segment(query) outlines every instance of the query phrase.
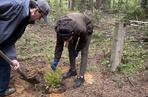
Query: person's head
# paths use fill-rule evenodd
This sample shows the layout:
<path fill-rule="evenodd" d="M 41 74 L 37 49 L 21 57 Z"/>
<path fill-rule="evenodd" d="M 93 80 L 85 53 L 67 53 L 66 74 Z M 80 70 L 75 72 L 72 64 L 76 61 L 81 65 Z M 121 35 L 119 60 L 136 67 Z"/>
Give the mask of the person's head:
<path fill-rule="evenodd" d="M 57 36 L 61 38 L 62 40 L 67 41 L 71 40 L 74 30 L 74 26 L 73 28 L 74 24 L 73 20 L 67 17 L 63 17 L 59 20 L 58 21 L 55 27 L 55 30 L 57 34 Z"/>
<path fill-rule="evenodd" d="M 61 39 L 62 37 L 62 40 L 66 41 L 70 41 L 72 38 L 73 32 L 68 29 L 62 29 L 57 32 L 57 37 L 58 35 Z"/>
<path fill-rule="evenodd" d="M 45 0 L 38 0 L 34 2 L 31 2 L 30 5 L 30 15 L 31 21 L 39 20 L 39 19 L 43 18 L 46 23 L 48 22 L 48 16 L 50 7 L 49 6 L 47 1 Z"/>

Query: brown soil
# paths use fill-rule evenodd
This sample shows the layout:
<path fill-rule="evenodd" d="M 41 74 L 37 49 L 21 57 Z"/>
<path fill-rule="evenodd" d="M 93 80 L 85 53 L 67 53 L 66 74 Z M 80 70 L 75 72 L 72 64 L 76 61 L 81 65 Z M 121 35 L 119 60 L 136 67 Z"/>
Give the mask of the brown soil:
<path fill-rule="evenodd" d="M 116 74 L 112 74 L 112 73 L 107 71 L 107 70 L 103 71 L 94 73 L 95 72 L 86 72 L 85 77 L 85 84 L 78 88 L 74 88 L 74 83 L 73 81 L 75 77 L 74 77 L 64 80 L 64 83 L 66 87 L 66 91 L 62 93 L 58 92 L 55 92 L 48 94 L 45 93 L 45 89 L 43 88 L 41 83 L 35 85 L 27 82 L 19 78 L 20 76 L 17 74 L 15 74 L 15 78 L 14 76 L 11 81 L 11 85 L 17 89 L 17 91 L 9 97 L 147 97 L 148 95 L 148 81 L 147 74 L 148 76 L 148 71 L 145 71 L 138 74 L 127 77 Z M 33 69 L 32 67 L 31 71 Z M 66 66 L 65 68 L 67 69 Z"/>

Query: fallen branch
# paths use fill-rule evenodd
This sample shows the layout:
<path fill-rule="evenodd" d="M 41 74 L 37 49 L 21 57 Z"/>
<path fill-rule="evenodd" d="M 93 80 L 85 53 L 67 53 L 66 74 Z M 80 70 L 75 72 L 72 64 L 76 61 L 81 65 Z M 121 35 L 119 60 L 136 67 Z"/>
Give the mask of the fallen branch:
<path fill-rule="evenodd" d="M 135 86 L 128 76 L 127 77 L 127 78 L 130 84 L 134 87 L 135 87 Z"/>
<path fill-rule="evenodd" d="M 143 24 L 148 24 L 148 22 L 139 21 L 135 20 L 129 20 L 130 23 Z"/>

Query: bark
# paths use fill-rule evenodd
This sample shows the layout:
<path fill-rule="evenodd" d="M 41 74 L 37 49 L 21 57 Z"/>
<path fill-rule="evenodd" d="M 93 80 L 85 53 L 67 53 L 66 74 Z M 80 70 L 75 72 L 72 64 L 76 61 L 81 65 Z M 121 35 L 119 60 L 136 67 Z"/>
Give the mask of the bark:
<path fill-rule="evenodd" d="M 69 0 L 68 5 L 69 3 L 69 8 L 72 10 L 74 10 L 75 4 L 75 0 Z"/>
<path fill-rule="evenodd" d="M 146 8 L 147 4 L 147 0 L 141 0 L 141 8 L 147 9 Z"/>
<path fill-rule="evenodd" d="M 102 4 L 102 0 L 96 0 L 95 4 L 95 8 L 98 9 L 100 9 Z"/>

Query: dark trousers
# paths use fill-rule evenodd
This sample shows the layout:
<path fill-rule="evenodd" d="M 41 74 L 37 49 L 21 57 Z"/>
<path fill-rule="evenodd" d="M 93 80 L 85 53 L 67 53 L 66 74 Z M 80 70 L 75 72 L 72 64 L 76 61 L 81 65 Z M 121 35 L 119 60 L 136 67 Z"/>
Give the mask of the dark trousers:
<path fill-rule="evenodd" d="M 0 57 L 0 93 L 4 92 L 8 87 L 10 79 L 10 74 L 11 68 L 9 64 L 3 59 Z"/>
<path fill-rule="evenodd" d="M 89 45 L 91 40 L 91 36 L 93 35 L 89 35 L 87 41 L 85 45 L 81 51 L 81 60 L 80 69 L 80 73 L 78 73 L 82 76 L 84 76 L 84 74 L 86 70 L 87 66 L 88 53 Z M 76 68 L 76 65 L 75 67 L 76 64 L 76 60 L 75 62 L 76 58 L 74 56 L 73 58 L 72 52 L 73 54 L 73 50 L 75 50 L 77 42 L 78 42 L 78 38 L 76 38 L 72 41 L 74 42 L 70 42 L 68 47 L 69 53 L 70 68 L 73 70 L 77 69 Z"/>

